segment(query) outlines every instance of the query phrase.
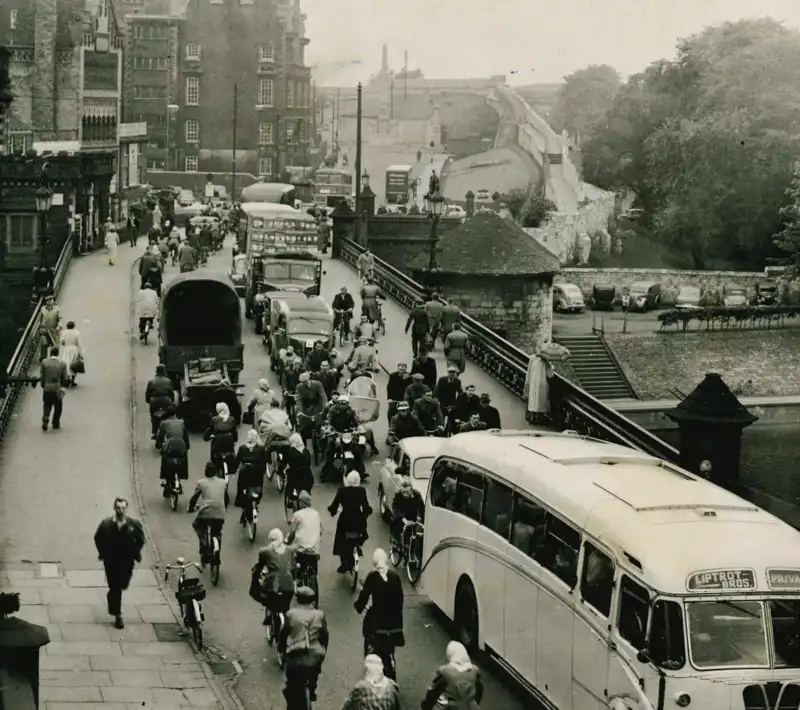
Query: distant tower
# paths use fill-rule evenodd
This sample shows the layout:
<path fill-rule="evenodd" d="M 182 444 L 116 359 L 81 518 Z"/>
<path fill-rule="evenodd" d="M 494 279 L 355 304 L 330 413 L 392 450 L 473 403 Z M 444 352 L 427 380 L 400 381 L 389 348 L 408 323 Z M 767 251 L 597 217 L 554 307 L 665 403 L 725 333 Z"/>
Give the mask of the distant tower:
<path fill-rule="evenodd" d="M 387 44 L 383 44 L 382 49 L 382 57 L 381 74 L 387 74 L 389 70 L 388 61 L 388 49 Z"/>

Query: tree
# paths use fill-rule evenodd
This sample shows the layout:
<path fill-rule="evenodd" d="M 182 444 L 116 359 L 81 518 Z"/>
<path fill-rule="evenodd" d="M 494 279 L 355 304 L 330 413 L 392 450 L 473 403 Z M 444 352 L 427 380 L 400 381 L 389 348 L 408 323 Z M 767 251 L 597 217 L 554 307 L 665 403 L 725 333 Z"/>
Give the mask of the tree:
<path fill-rule="evenodd" d="M 529 196 L 522 209 L 522 214 L 521 223 L 523 228 L 539 228 L 543 222 L 545 222 L 552 212 L 557 211 L 557 206 L 550 200 L 542 194 L 538 192 Z"/>
<path fill-rule="evenodd" d="M 759 267 L 774 249 L 773 236 L 780 228 L 779 210 L 791 178 L 792 165 L 800 147 L 800 76 L 792 69 L 800 64 L 800 34 L 770 19 L 726 23 L 679 41 L 676 59 L 657 61 L 627 81 L 617 94 L 601 125 L 591 132 L 582 147 L 584 175 L 588 181 L 609 189 L 627 188 L 635 192 L 656 240 L 689 257 L 691 266 L 703 268 L 718 260 Z"/>
<path fill-rule="evenodd" d="M 620 76 L 614 68 L 608 65 L 592 65 L 567 76 L 561 89 L 553 112 L 552 121 L 556 127 L 566 129 L 571 136 L 583 138 L 591 132 L 601 122 L 612 105 L 621 85 Z"/>
<path fill-rule="evenodd" d="M 773 236 L 773 243 L 786 255 L 782 258 L 774 260 L 784 264 L 792 264 L 796 269 L 800 267 L 800 161 L 796 161 L 794 165 L 792 180 L 790 187 L 785 190 L 787 201 L 779 210 L 779 215 L 782 221 L 782 229 Z"/>

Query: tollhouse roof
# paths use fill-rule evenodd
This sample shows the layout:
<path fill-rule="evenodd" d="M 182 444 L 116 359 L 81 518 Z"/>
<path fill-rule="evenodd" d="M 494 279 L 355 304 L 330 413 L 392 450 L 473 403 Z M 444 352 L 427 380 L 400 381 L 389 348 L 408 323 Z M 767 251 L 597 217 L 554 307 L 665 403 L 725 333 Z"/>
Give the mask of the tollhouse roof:
<path fill-rule="evenodd" d="M 747 427 L 759 418 L 751 414 L 740 402 L 718 373 L 708 373 L 705 377 L 697 386 L 694 391 L 687 396 L 672 410 L 666 412 L 667 416 L 677 422 L 699 422 L 740 424 Z"/>
<path fill-rule="evenodd" d="M 557 273 L 560 268 L 559 259 L 516 224 L 493 213 L 481 213 L 467 220 L 460 226 L 442 234 L 439 243 L 438 261 L 443 273 L 453 273 L 483 275 L 532 275 Z M 423 269 L 428 265 L 428 254 L 421 254 L 411 263 L 414 268 Z"/>

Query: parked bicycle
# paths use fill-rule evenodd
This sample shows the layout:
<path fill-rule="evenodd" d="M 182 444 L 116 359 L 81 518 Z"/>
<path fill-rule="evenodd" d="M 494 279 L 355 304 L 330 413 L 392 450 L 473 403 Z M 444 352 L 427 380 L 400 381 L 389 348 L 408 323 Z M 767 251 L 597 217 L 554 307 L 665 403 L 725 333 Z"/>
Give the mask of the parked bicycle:
<path fill-rule="evenodd" d="M 202 572 L 202 567 L 196 562 L 186 562 L 183 557 L 179 557 L 175 564 L 167 564 L 165 568 L 164 581 L 168 583 L 170 571 L 178 569 L 180 573 L 176 595 L 179 605 L 184 626 L 192 633 L 193 640 L 197 650 L 203 650 L 203 628 L 204 616 L 202 602 L 206 597 L 206 591 L 199 578 L 186 578 L 186 570 L 191 567 L 197 568 L 198 572 Z"/>

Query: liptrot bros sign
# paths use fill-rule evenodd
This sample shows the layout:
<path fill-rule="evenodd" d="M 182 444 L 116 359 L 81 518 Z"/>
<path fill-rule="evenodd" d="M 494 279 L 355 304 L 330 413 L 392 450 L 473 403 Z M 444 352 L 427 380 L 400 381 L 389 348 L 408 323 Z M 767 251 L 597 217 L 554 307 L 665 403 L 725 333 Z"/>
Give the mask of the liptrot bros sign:
<path fill-rule="evenodd" d="M 115 52 L 102 53 L 85 49 L 83 67 L 83 89 L 90 91 L 104 91 L 117 92 L 119 80 L 119 54 Z"/>

